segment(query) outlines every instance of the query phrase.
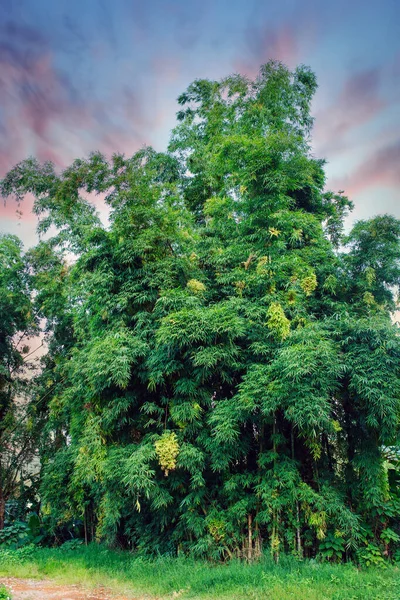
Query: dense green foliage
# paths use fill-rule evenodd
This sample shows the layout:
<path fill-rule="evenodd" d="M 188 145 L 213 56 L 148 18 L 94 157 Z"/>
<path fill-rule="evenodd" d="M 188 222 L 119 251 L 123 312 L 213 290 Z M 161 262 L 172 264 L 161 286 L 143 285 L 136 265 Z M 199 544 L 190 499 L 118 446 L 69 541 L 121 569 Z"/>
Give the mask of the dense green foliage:
<path fill-rule="evenodd" d="M 236 75 L 219 82 L 195 81 L 179 99 L 181 107 L 167 154 L 144 148 L 129 159 L 115 154 L 109 162 L 100 153 L 75 162 L 59 175 L 51 165 L 28 160 L 16 166 L 0 184 L 3 196 L 34 194 L 40 232 L 48 235 L 28 256 L 38 318 L 45 319 L 48 348 L 31 403 L 44 425 L 39 443 L 42 460 L 41 512 L 56 534 L 81 519 L 86 540 L 96 539 L 151 553 L 188 554 L 215 558 L 256 557 L 267 547 L 276 561 L 282 551 L 337 561 L 350 557 L 374 564 L 397 555 L 400 537 L 400 502 L 399 479 L 400 340 L 391 316 L 397 305 L 394 293 L 400 277 L 400 222 L 388 215 L 357 223 L 345 239 L 342 222 L 352 204 L 343 195 L 325 191 L 324 163 L 312 155 L 310 103 L 316 87 L 315 76 L 304 66 L 292 73 L 279 63 L 265 64 L 255 82 Z M 102 225 L 91 199 L 100 193 L 110 211 L 108 226 Z"/>
<path fill-rule="evenodd" d="M 24 403 L 26 383 L 26 371 L 23 357 L 29 350 L 26 343 L 35 330 L 35 321 L 32 304 L 29 273 L 22 251 L 22 243 L 14 236 L 3 234 L 0 238 L 0 531 L 3 527 L 5 520 L 5 503 L 23 486 L 25 477 L 29 478 L 26 467 L 33 457 L 35 444 L 33 437 L 34 424 L 25 418 L 25 412 L 21 407 Z"/>
<path fill-rule="evenodd" d="M 30 553 L 0 551 L 0 576 L 10 576 L 22 578 L 51 579 L 63 584 L 74 584 L 79 583 L 91 588 L 101 587 L 100 598 L 104 595 L 105 588 L 124 598 L 155 600 L 178 598 L 184 600 L 398 600 L 400 593 L 400 581 L 398 568 L 390 565 L 385 569 L 373 569 L 361 570 L 350 564 L 342 565 L 321 564 L 316 561 L 299 561 L 291 557 L 283 557 L 277 566 L 267 554 L 259 561 L 248 564 L 234 560 L 226 564 L 217 564 L 185 557 L 175 558 L 166 557 L 148 558 L 108 549 L 97 543 L 72 551 L 63 547 L 55 549 L 38 549 Z"/>

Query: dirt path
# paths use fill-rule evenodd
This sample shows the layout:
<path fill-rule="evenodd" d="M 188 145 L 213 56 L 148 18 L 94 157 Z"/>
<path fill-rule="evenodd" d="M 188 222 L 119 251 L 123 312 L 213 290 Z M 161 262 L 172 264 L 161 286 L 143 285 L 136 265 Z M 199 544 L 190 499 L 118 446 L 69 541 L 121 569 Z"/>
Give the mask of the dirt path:
<path fill-rule="evenodd" d="M 86 590 L 78 585 L 58 585 L 49 580 L 38 580 L 7 578 L 0 578 L 0 584 L 5 585 L 12 594 L 12 600 L 129 600 L 125 597 L 119 596 L 113 596 L 110 592 L 103 588 L 97 588 L 94 590 Z"/>

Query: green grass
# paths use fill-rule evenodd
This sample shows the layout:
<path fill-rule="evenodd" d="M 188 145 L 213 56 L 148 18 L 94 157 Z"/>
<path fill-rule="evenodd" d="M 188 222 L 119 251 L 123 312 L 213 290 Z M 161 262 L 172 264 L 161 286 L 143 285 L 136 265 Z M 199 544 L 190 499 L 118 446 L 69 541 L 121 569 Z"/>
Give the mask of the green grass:
<path fill-rule="evenodd" d="M 172 558 L 147 559 L 124 552 L 111 551 L 97 544 L 68 552 L 57 549 L 37 549 L 31 557 L 18 562 L 0 559 L 0 576 L 9 576 L 25 578 L 50 578 L 63 583 L 81 583 L 89 587 L 102 585 L 129 597 L 169 599 L 178 597 L 182 600 L 338 600 L 400 600 L 400 570 L 392 565 L 385 569 L 370 568 L 361 571 L 350 565 L 330 565 L 306 561 L 300 562 L 288 557 L 283 557 L 279 565 L 275 565 L 267 558 L 259 563 L 249 565 L 233 561 L 226 565 L 217 565 L 188 559 Z"/>

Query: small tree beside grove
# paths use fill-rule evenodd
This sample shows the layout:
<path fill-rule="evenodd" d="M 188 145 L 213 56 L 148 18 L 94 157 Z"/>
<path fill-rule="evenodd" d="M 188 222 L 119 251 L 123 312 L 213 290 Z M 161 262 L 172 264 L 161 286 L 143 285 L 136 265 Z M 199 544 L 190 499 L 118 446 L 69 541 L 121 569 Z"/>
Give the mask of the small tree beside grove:
<path fill-rule="evenodd" d="M 37 447 L 34 432 L 36 420 L 29 418 L 29 390 L 26 365 L 24 363 L 24 357 L 29 351 L 28 340 L 35 333 L 36 323 L 31 296 L 30 279 L 26 261 L 22 252 L 22 245 L 16 236 L 2 235 L 0 239 L 0 531 L 4 528 L 6 513 L 6 503 L 20 494 L 26 484 L 31 485 L 32 472 L 30 468 Z"/>
<path fill-rule="evenodd" d="M 178 122 L 165 154 L 146 147 L 129 158 L 115 154 L 110 161 L 96 153 L 57 174 L 50 162 L 42 165 L 31 159 L 18 164 L 0 183 L 3 196 L 34 194 L 40 232 L 56 231 L 29 253 L 37 314 L 45 320 L 49 347 L 35 391 L 39 399 L 50 390 L 40 414 L 45 421 L 40 442 L 42 466 L 41 508 L 56 529 L 77 516 L 82 520 L 85 537 L 150 552 L 186 553 L 215 558 L 243 557 L 251 559 L 268 549 L 277 561 L 281 552 L 339 560 L 373 549 L 391 558 L 398 548 L 400 507 L 398 443 L 400 398 L 400 339 L 393 319 L 400 274 L 400 222 L 387 215 L 356 223 L 349 235 L 343 236 L 343 220 L 353 205 L 343 194 L 325 191 L 324 161 L 312 156 L 310 104 L 317 85 L 314 74 L 303 66 L 292 72 L 278 62 L 265 64 L 254 82 L 236 74 L 221 81 L 197 80 L 179 98 Z M 103 226 L 87 194 L 101 193 L 110 211 L 109 225 Z"/>

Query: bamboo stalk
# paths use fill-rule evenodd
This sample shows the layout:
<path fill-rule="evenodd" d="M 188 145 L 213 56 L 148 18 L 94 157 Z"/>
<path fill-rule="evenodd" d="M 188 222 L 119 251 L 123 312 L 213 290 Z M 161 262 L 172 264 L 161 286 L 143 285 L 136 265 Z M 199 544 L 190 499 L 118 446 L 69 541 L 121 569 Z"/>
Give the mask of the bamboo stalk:
<path fill-rule="evenodd" d="M 252 549 L 253 551 L 252 544 L 253 546 L 252 539 L 252 516 L 250 512 L 248 515 L 248 561 L 250 562 L 252 559 Z"/>

